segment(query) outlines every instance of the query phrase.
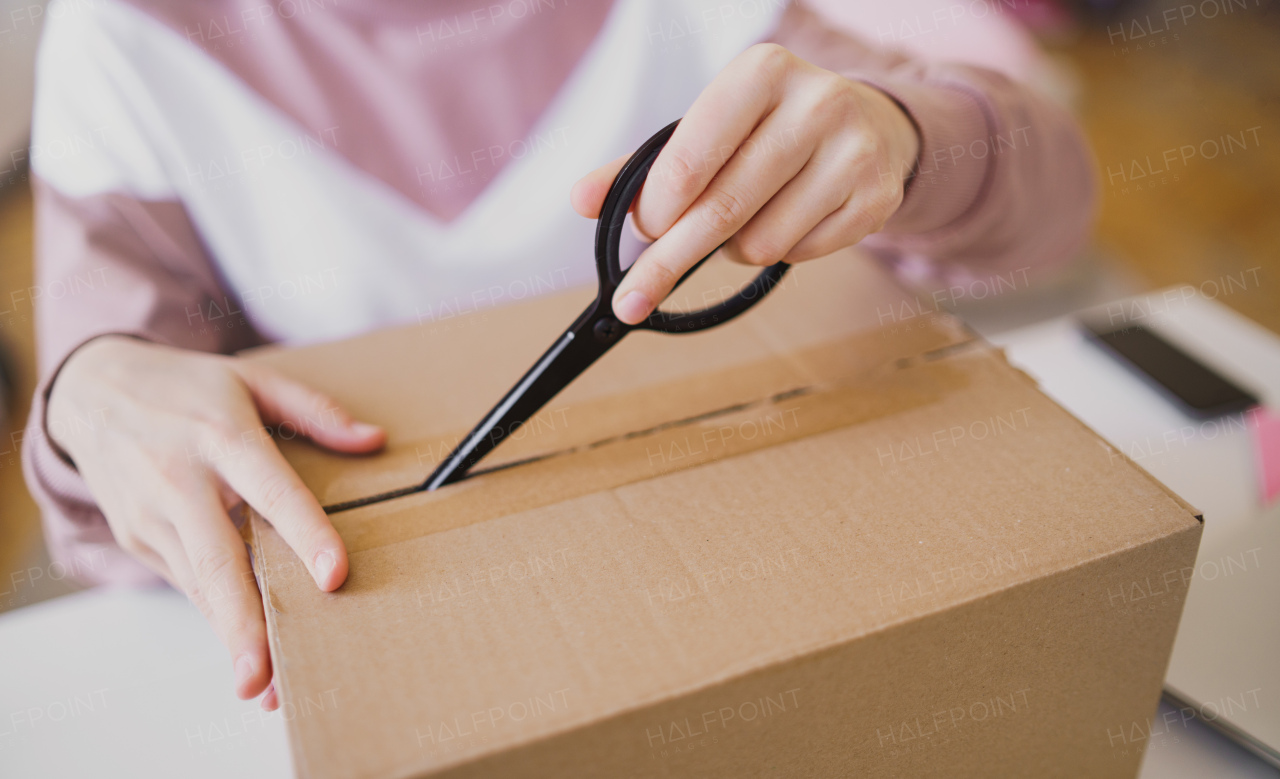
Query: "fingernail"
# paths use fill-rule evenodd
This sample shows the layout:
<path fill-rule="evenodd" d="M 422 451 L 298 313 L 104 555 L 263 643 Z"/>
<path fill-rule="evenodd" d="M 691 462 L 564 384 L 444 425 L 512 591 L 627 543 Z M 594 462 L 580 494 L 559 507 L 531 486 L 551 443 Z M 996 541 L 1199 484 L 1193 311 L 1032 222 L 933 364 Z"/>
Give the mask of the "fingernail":
<path fill-rule="evenodd" d="M 336 566 L 336 558 L 330 551 L 323 551 L 316 556 L 314 565 L 317 575 L 317 579 L 323 584 L 328 578 L 329 574 L 333 571 Z"/>
<path fill-rule="evenodd" d="M 246 654 L 240 656 L 235 663 L 235 673 L 237 685 L 242 685 L 248 681 L 253 675 L 254 671 L 254 665 L 250 656 Z"/>
<path fill-rule="evenodd" d="M 628 324 L 637 324 L 645 318 L 652 311 L 652 304 L 643 293 L 633 290 L 622 297 L 615 308 L 614 313 L 619 319 Z"/>
<path fill-rule="evenodd" d="M 356 433 L 362 436 L 368 436 L 376 434 L 380 432 L 380 428 L 378 426 L 358 421 L 351 424 L 351 429 Z"/>

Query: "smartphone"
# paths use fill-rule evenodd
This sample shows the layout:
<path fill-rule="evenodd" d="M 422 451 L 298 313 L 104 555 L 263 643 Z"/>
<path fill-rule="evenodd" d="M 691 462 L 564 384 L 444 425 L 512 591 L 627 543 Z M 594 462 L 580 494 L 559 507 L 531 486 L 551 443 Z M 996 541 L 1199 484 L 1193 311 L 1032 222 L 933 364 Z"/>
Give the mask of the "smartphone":
<path fill-rule="evenodd" d="M 1232 382 L 1146 327 L 1134 324 L 1114 328 L 1085 321 L 1083 327 L 1090 340 L 1152 384 L 1178 404 L 1185 412 L 1196 418 L 1207 419 L 1244 411 L 1260 403 L 1254 394 Z"/>

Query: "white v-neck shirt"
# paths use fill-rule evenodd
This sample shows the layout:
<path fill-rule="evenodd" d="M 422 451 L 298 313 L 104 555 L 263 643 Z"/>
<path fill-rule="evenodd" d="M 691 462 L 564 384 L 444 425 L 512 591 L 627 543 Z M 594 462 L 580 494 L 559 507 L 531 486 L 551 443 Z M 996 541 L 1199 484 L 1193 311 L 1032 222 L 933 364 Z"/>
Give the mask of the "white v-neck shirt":
<path fill-rule="evenodd" d="M 758 2 L 759 14 L 701 32 L 685 32 L 698 10 L 683 0 L 618 0 L 593 44 L 526 138 L 506 145 L 512 159 L 453 222 L 442 222 L 386 184 L 361 171 L 333 150 L 343 128 L 309 133 L 213 59 L 161 23 L 116 0 L 104 0 L 94 13 L 52 13 L 40 64 L 43 78 L 77 84 L 74 93 L 38 101 L 35 124 L 37 138 L 108 138 L 96 147 L 81 143 L 80 154 L 33 159 L 38 176 L 72 198 L 117 191 L 144 200 L 181 200 L 236 303 L 263 337 L 293 343 L 332 339 L 394 323 L 445 315 L 593 280 L 593 223 L 572 211 L 567 197 L 573 182 L 594 168 L 632 149 L 683 112 L 730 59 L 769 33 L 784 7 L 780 2 Z M 453 171 L 446 161 L 431 174 L 441 179 Z M 471 161 L 460 157 L 453 166 L 462 172 Z"/>

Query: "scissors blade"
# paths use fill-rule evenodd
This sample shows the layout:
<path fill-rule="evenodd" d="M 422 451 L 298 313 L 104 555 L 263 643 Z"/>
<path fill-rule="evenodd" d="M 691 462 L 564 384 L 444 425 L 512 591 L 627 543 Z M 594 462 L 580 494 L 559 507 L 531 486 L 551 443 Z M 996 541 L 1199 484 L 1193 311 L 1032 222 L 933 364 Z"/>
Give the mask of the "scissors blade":
<path fill-rule="evenodd" d="M 513 433 L 611 347 L 616 342 L 602 343 L 591 337 L 591 329 L 574 325 L 562 335 L 507 394 L 437 467 L 419 489 L 430 491 L 459 480 L 480 460 L 502 441 Z"/>

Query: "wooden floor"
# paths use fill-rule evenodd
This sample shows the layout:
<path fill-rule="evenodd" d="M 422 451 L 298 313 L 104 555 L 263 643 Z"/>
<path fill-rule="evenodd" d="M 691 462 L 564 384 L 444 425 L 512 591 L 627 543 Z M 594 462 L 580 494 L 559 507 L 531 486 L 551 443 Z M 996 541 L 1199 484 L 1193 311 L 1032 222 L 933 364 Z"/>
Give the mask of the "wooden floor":
<path fill-rule="evenodd" d="M 1149 32 L 1162 26 L 1160 12 L 1174 3 L 1152 3 L 1147 10 L 1131 12 L 1109 26 L 1058 49 L 1075 67 L 1083 81 L 1080 115 L 1098 158 L 1104 196 L 1095 238 L 1155 288 L 1188 283 L 1276 332 L 1280 332 L 1280 4 L 1246 0 L 1247 9 L 1212 18 L 1193 18 L 1162 33 Z M 1225 0 L 1202 7 L 1227 7 Z"/>
<path fill-rule="evenodd" d="M 1077 72 L 1083 84 L 1080 113 L 1099 160 L 1104 196 L 1095 242 L 1152 288 L 1187 283 L 1280 334 L 1280 53 L 1280 15 L 1263 0 L 1247 0 L 1248 9 L 1214 19 L 1196 18 L 1165 32 L 1136 37 L 1135 19 L 1148 32 L 1144 12 L 1130 13 L 1122 36 L 1099 29 L 1052 48 Z M 59 588 L 14 586 L 14 576 L 43 560 L 37 512 L 23 485 L 11 430 L 20 430 L 34 382 L 30 308 L 12 302 L 16 293 L 31 287 L 31 198 L 26 188 L 12 187 L 0 195 L 0 311 L 0 336 L 17 369 L 17 408 L 0 448 L 0 611 L 57 592 Z M 1152 6 L 1152 18 L 1158 20 L 1163 6 Z"/>
<path fill-rule="evenodd" d="M 35 383 L 31 307 L 24 304 L 30 296 L 24 293 L 32 286 L 32 205 L 29 191 L 25 188 L 0 192 L 0 341 L 14 373 L 15 391 L 8 423 L 0 427 L 0 535 L 0 611 L 24 605 L 51 592 L 48 587 L 33 587 L 27 582 L 32 578 L 40 578 L 38 574 L 27 575 L 28 567 L 40 568 L 44 559 L 38 511 L 24 485 L 19 455 L 20 436 Z"/>

